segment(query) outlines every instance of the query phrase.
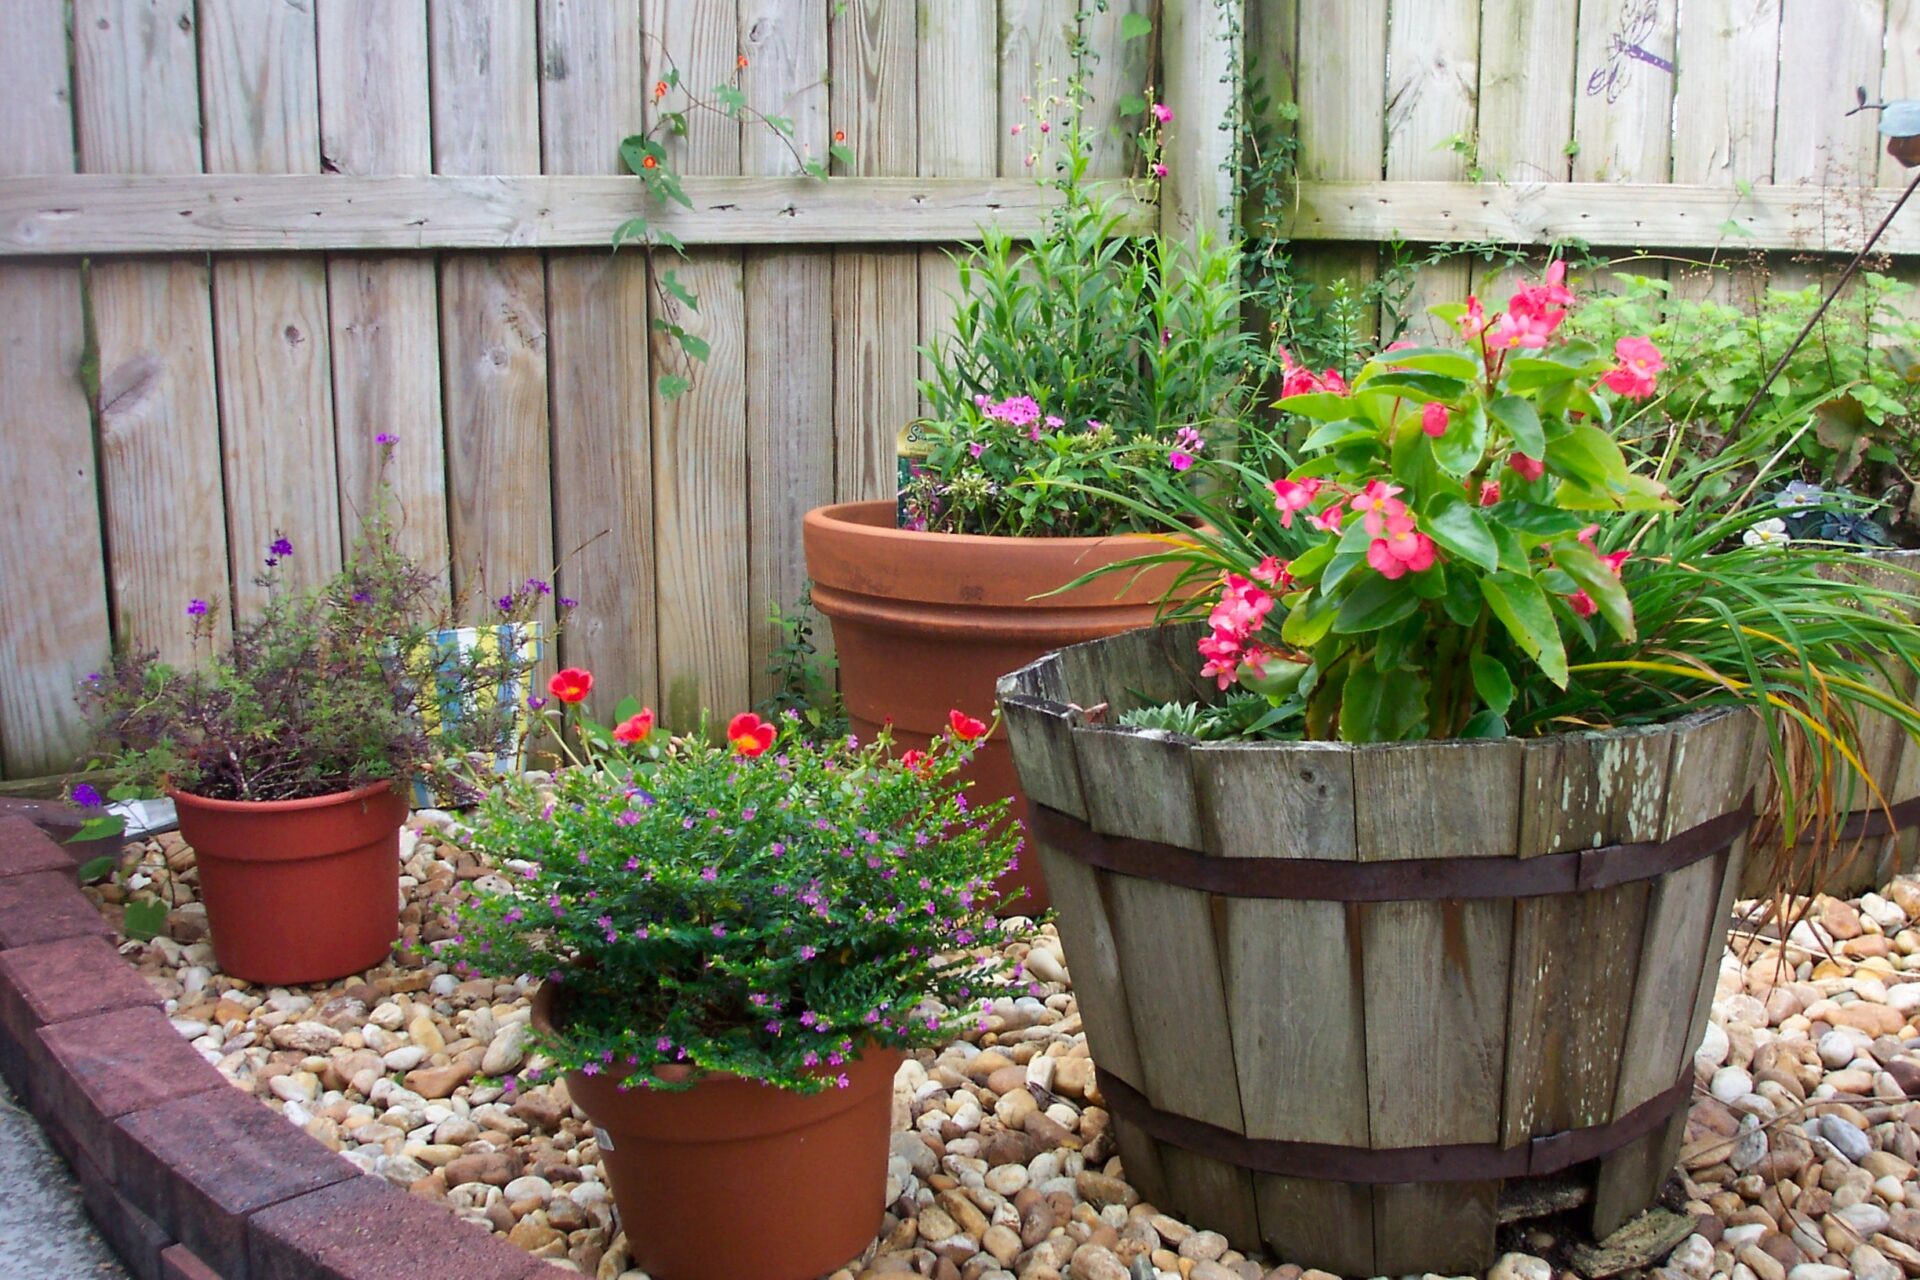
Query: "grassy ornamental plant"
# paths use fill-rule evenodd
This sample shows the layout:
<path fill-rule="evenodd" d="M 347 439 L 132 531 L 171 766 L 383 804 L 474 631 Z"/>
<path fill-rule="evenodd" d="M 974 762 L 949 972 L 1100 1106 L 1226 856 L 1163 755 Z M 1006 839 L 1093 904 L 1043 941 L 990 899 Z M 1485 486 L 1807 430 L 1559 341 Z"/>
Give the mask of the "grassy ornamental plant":
<path fill-rule="evenodd" d="M 110 770 L 119 781 L 114 798 L 131 798 L 165 786 L 215 800 L 282 801 L 322 796 L 386 780 L 403 781 L 443 769 L 449 759 L 472 754 L 490 760 L 511 750 L 524 726 L 525 709 L 480 695 L 524 681 L 538 657 L 534 646 L 493 645 L 455 653 L 433 642 L 449 626 L 439 578 L 400 551 L 383 484 L 345 567 L 316 588 L 287 589 L 280 575 L 297 550 L 286 536 L 275 537 L 256 582 L 267 594 L 258 615 L 239 621 L 224 646 L 217 635 L 218 601 L 196 598 L 183 606 L 194 639 L 195 665 L 184 668 L 163 662 L 152 650 L 125 654 L 83 682 L 79 697 L 94 719 L 101 744 L 91 764 Z M 553 593 L 545 580 L 530 579 L 492 602 L 501 624 L 527 623 Z M 87 808 L 103 802 L 97 787 L 81 783 L 72 798 Z M 376 441 L 389 459 L 395 437 L 382 432 Z"/>
<path fill-rule="evenodd" d="M 1030 166 L 1058 165 L 1048 183 L 1061 198 L 1039 237 L 1026 244 L 989 229 L 978 248 L 959 260 L 959 286 L 950 336 L 922 350 L 933 373 L 920 384 L 930 412 L 908 432 L 909 465 L 901 478 L 903 524 L 940 532 L 1025 536 L 1095 536 L 1144 527 L 1137 513 L 1102 493 L 1130 470 L 1175 448 L 1192 457 L 1247 410 L 1264 368 L 1265 349 L 1241 327 L 1237 249 L 1157 236 L 1128 237 L 1120 203 L 1089 188 L 1090 148 L 1080 126 L 1079 93 L 1041 102 L 1036 120 L 1012 128 L 1033 140 Z M 1165 172 L 1157 128 L 1173 118 L 1170 107 L 1141 104 L 1150 121 L 1138 136 L 1145 176 L 1133 184 L 1138 198 L 1151 204 Z M 1047 113 L 1063 106 L 1065 118 L 1057 123 Z"/>
<path fill-rule="evenodd" d="M 557 986 L 556 1030 L 543 1049 L 557 1069 L 616 1078 L 622 1086 L 679 1087 L 703 1072 L 724 1072 L 803 1093 L 848 1085 L 841 1067 L 867 1045 L 911 1047 L 941 1042 L 996 981 L 994 961 L 977 950 L 996 939 L 990 888 L 1014 856 L 1018 838 L 1003 820 L 1005 801 L 971 808 L 955 776 L 989 726 L 957 712 L 932 750 L 893 756 L 888 740 L 813 739 L 796 713 L 770 723 L 749 712 L 731 719 L 723 746 L 698 735 L 667 740 L 650 712 L 628 702 L 610 730 L 577 715 L 592 677 L 571 669 L 555 676 L 551 693 L 570 713 L 549 720 L 582 743 L 560 770 L 492 786 L 476 817 L 473 847 L 502 861 L 510 888 L 461 908 L 453 942 L 443 953 L 461 969 L 508 979 L 531 974 Z"/>
<path fill-rule="evenodd" d="M 1661 721 L 1689 708 L 1733 702 L 1762 712 L 1780 785 L 1779 815 L 1790 842 L 1812 823 L 1838 824 L 1831 784 L 1838 763 L 1855 764 L 1855 716 L 1884 711 L 1910 733 L 1920 729 L 1920 711 L 1883 691 L 1889 679 L 1920 670 L 1920 634 L 1911 623 L 1914 595 L 1866 588 L 1831 569 L 1848 561 L 1844 549 L 1807 545 L 1787 554 L 1764 539 L 1743 538 L 1774 509 L 1702 496 L 1712 475 L 1741 464 L 1739 456 L 1676 468 L 1677 438 L 1661 438 L 1633 409 L 1654 394 L 1666 361 L 1654 342 L 1627 334 L 1604 350 L 1561 329 L 1572 299 L 1556 263 L 1543 282 L 1517 290 L 1504 313 L 1488 314 L 1478 299 L 1435 310 L 1466 339 L 1462 349 L 1397 346 L 1370 360 L 1351 382 L 1292 368 L 1278 407 L 1311 425 L 1298 458 L 1286 451 L 1284 431 L 1250 428 L 1236 457 L 1201 459 L 1202 486 L 1173 459 L 1138 473 L 1134 496 L 1114 495 L 1167 527 L 1168 550 L 1132 563 L 1183 561 L 1193 583 L 1217 582 L 1190 606 L 1210 623 L 1194 662 L 1223 694 L 1215 705 L 1143 709 L 1131 722 L 1207 736 L 1278 736 L 1365 742 L 1498 737 Z"/>

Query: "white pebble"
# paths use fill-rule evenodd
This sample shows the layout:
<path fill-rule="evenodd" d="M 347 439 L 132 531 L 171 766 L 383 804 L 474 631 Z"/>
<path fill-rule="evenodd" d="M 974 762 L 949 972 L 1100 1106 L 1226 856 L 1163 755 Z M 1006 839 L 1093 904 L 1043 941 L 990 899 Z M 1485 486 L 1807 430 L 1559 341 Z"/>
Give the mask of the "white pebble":
<path fill-rule="evenodd" d="M 1732 1066 L 1724 1066 L 1715 1071 L 1710 1084 L 1710 1093 L 1719 1101 L 1729 1104 L 1752 1092 L 1753 1083 L 1751 1075 L 1744 1069 Z"/>

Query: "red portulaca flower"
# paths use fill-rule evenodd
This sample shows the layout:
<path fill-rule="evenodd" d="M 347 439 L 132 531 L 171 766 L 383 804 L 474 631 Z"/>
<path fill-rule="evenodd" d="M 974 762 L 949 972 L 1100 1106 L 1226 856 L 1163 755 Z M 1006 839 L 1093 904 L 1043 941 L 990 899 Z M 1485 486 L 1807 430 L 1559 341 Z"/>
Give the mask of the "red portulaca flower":
<path fill-rule="evenodd" d="M 910 749 L 900 756 L 900 764 L 910 772 L 922 777 L 928 776 L 930 765 L 930 758 L 927 752 L 917 749 Z"/>
<path fill-rule="evenodd" d="M 988 725 L 982 720 L 969 716 L 957 709 L 949 711 L 949 724 L 952 732 L 957 739 L 963 742 L 974 742 L 984 737 L 988 731 Z"/>
<path fill-rule="evenodd" d="M 727 738 L 734 752 L 742 757 L 753 758 L 762 755 L 772 746 L 777 734 L 775 726 L 760 719 L 755 713 L 747 712 L 734 716 L 728 725 Z"/>
<path fill-rule="evenodd" d="M 577 704 L 587 697 L 593 685 L 593 676 L 589 670 L 574 668 L 566 668 L 557 672 L 549 681 L 549 691 L 552 696 L 563 703 Z"/>
<path fill-rule="evenodd" d="M 612 729 L 612 735 L 618 742 L 631 745 L 643 741 L 651 735 L 655 726 L 655 713 L 649 708 L 645 708 Z"/>

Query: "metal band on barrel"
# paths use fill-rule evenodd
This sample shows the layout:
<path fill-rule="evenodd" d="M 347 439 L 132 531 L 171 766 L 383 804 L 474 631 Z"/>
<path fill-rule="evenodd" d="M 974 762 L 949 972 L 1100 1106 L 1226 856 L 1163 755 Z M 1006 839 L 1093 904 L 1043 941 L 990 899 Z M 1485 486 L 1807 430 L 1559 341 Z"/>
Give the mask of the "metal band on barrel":
<path fill-rule="evenodd" d="M 1493 1143 L 1380 1149 L 1248 1137 L 1193 1118 L 1157 1109 L 1133 1086 L 1102 1067 L 1098 1074 L 1098 1085 L 1111 1113 L 1123 1124 L 1131 1124 L 1159 1141 L 1257 1173 L 1314 1180 L 1374 1184 L 1475 1181 L 1548 1175 L 1613 1152 L 1661 1127 L 1688 1101 L 1692 1088 L 1691 1062 L 1682 1079 L 1614 1121 L 1533 1138 L 1510 1148 Z"/>
<path fill-rule="evenodd" d="M 1219 857 L 1169 844 L 1097 832 L 1083 820 L 1039 804 L 1031 805 L 1029 822 L 1036 837 L 1059 852 L 1085 864 L 1122 875 L 1231 897 L 1356 902 L 1524 898 L 1592 891 L 1658 877 L 1731 848 L 1754 822 L 1750 796 L 1733 809 L 1662 842 L 1621 844 L 1521 858 L 1510 856 L 1359 861 L 1276 857 Z"/>

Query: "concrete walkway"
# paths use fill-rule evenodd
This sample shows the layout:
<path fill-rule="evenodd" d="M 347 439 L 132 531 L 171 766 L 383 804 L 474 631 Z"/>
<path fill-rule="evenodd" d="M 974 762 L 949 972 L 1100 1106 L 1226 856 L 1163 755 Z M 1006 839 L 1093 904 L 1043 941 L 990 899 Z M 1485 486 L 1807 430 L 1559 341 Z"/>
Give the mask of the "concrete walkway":
<path fill-rule="evenodd" d="M 127 1280 L 128 1274 L 106 1242 L 98 1235 L 83 1208 L 79 1188 L 66 1164 L 51 1150 L 33 1118 L 24 1111 L 4 1084 L 0 1084 L 0 1277 L 33 1277 L 48 1280 Z"/>

